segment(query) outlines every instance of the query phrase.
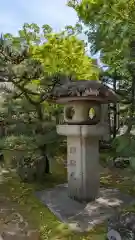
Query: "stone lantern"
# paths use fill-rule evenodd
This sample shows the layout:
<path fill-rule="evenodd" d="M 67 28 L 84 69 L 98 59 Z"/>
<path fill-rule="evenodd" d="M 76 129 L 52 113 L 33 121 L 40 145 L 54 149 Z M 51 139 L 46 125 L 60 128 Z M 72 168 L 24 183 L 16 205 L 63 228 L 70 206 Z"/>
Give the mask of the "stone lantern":
<path fill-rule="evenodd" d="M 64 120 L 63 124 L 57 125 L 57 132 L 58 134 L 67 136 L 67 158 L 68 180 L 68 195 L 73 199 L 80 201 L 90 201 L 94 200 L 97 196 L 99 192 L 100 181 L 99 158 L 99 141 L 100 137 L 104 135 L 106 125 L 101 121 L 101 104 L 106 104 L 112 102 L 117 102 L 117 97 L 115 93 L 108 87 L 102 84 L 98 81 L 78 80 L 80 81 L 71 81 L 66 83 L 62 85 L 57 85 L 50 96 L 50 100 L 55 102 L 59 104 L 64 104 Z"/>

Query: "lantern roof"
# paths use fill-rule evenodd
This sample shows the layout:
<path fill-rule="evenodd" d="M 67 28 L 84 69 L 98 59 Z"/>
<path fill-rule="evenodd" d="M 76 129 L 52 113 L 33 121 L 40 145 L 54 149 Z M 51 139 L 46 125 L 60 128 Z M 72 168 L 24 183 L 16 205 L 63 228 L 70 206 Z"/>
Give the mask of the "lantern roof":
<path fill-rule="evenodd" d="M 48 100 L 53 101 L 57 103 L 64 103 L 72 101 L 83 101 L 81 100 L 93 101 L 103 103 L 114 103 L 119 101 L 118 97 L 112 90 L 112 89 L 96 80 L 78 80 L 74 81 L 68 81 L 63 84 L 56 84 L 56 85 L 50 94 L 49 93 Z"/>

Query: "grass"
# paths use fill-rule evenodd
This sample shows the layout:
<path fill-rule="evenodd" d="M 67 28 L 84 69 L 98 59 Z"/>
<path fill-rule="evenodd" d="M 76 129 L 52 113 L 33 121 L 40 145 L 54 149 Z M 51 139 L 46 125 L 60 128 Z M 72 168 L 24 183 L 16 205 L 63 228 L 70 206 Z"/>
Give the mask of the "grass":
<path fill-rule="evenodd" d="M 100 179 L 101 186 L 104 186 L 116 188 L 120 189 L 121 191 L 131 195 L 135 195 L 135 183 L 134 172 L 130 169 L 124 169 L 124 170 L 113 168 L 115 169 L 109 169 L 107 170 L 107 174 L 102 173 Z"/>
<path fill-rule="evenodd" d="M 39 229 L 41 233 L 42 240 L 58 240 L 56 239 L 67 240 L 100 240 L 105 239 L 106 229 L 104 225 L 97 226 L 94 230 L 84 234 L 71 232 L 66 225 L 63 224 L 49 211 L 50 210 L 37 200 L 35 196 L 35 191 L 44 189 L 52 187 L 58 184 L 66 181 L 66 171 L 63 167 L 63 164 L 60 162 L 55 162 L 52 169 L 53 175 L 47 176 L 42 184 L 37 183 L 33 184 L 22 183 L 15 173 L 5 174 L 5 181 L 0 183 L 0 190 L 1 194 L 2 194 L 10 199 L 15 203 L 18 210 L 29 222 L 33 226 Z M 135 187 L 134 181 L 131 181 L 132 177 L 132 171 L 125 171 L 118 170 L 112 171 L 108 169 L 107 171 L 101 174 L 101 186 L 116 187 L 126 193 L 135 194 Z M 129 210 L 135 211 L 135 207 L 133 205 Z"/>
<path fill-rule="evenodd" d="M 55 240 L 59 239 L 64 240 L 88 240 L 86 239 L 93 240 L 100 240 L 104 239 L 105 235 L 105 228 L 103 224 L 99 226 L 91 232 L 83 234 L 84 233 L 74 233 L 69 230 L 67 226 L 63 224 L 50 212 L 48 208 L 38 201 L 35 196 L 35 191 L 40 190 L 47 188 L 52 187 L 57 184 L 62 183 L 66 181 L 66 171 L 63 167 L 63 165 L 59 163 L 55 163 L 52 170 L 53 174 L 47 177 L 46 178 L 43 184 L 36 184 L 38 183 L 32 184 L 22 183 L 16 174 L 12 172 L 12 173 L 5 174 L 5 181 L 0 183 L 0 192 L 5 196 L 10 199 L 15 203 L 18 210 L 28 221 L 32 226 L 38 228 L 41 233 L 41 239 L 45 240 L 49 239 L 50 240 Z"/>

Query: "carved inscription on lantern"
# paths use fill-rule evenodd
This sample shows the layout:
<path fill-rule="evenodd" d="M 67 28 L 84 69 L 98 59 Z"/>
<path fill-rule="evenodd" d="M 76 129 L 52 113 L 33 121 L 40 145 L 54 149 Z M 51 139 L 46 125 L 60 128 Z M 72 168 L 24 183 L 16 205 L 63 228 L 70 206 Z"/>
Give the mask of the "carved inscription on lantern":
<path fill-rule="evenodd" d="M 70 154 L 72 154 L 76 153 L 76 148 L 74 147 L 70 147 Z"/>
<path fill-rule="evenodd" d="M 69 154 L 70 158 L 69 162 L 69 166 L 76 166 L 76 160 L 72 159 L 74 158 L 74 154 L 76 153 L 76 147 L 71 146 L 69 149 Z"/>
<path fill-rule="evenodd" d="M 70 160 L 70 166 L 76 166 L 76 161 L 74 160 Z"/>

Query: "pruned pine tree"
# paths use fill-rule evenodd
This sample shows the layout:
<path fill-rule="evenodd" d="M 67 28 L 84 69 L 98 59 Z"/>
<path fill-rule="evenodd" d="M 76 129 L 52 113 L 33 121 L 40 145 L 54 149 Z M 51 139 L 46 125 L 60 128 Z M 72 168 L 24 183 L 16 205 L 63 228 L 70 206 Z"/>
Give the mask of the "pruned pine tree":
<path fill-rule="evenodd" d="M 47 153 L 57 152 L 60 146 L 61 137 L 56 134 L 55 126 L 54 126 L 58 119 L 59 114 L 61 113 L 62 107 L 55 104 L 47 104 L 46 99 L 47 95 L 58 82 L 61 84 L 70 79 L 69 74 L 77 80 L 82 79 L 90 80 L 89 79 L 95 80 L 98 79 L 99 69 L 85 53 L 85 43 L 78 38 L 78 34 L 81 30 L 79 23 L 75 27 L 67 26 L 62 32 L 54 33 L 51 27 L 45 24 L 41 28 L 36 24 L 32 23 L 32 24 L 25 23 L 22 28 L 18 33 L 18 37 L 11 34 L 5 34 L 0 40 L 0 81 L 3 86 L 1 86 L 1 92 L 4 91 L 4 97 L 5 101 L 3 106 L 4 112 L 4 121 L 9 134 L 5 141 L 5 147 L 9 146 L 11 148 L 19 148 L 19 152 L 25 152 L 27 156 L 32 156 L 38 154 L 46 159 Z M 48 167 L 48 161 L 44 161 Z M 34 159 L 39 157 L 28 157 Z M 48 172 L 47 167 L 45 172 Z M 29 158 L 28 163 L 31 162 Z M 69 77 L 65 77 L 66 74 Z M 64 149 L 62 143 L 62 149 Z"/>
<path fill-rule="evenodd" d="M 50 171 L 48 155 L 53 155 L 60 143 L 61 138 L 57 134 L 55 128 L 57 114 L 61 110 L 56 106 L 51 106 L 45 101 L 48 91 L 51 91 L 57 80 L 55 76 L 51 82 L 51 78 L 47 78 L 44 73 L 41 63 L 32 59 L 29 53 L 29 48 L 24 48 L 17 50 L 13 49 L 12 46 L 6 44 L 3 38 L 1 38 L 0 43 L 0 79 L 1 105 L 0 116 L 1 120 L 4 124 L 4 128 L 6 129 L 6 133 L 0 141 L 1 149 L 7 149 L 18 153 L 17 156 L 18 170 L 22 179 L 33 180 L 34 177 L 42 178 L 45 173 L 49 173 Z M 36 80 L 44 82 L 44 86 L 36 84 Z"/>

